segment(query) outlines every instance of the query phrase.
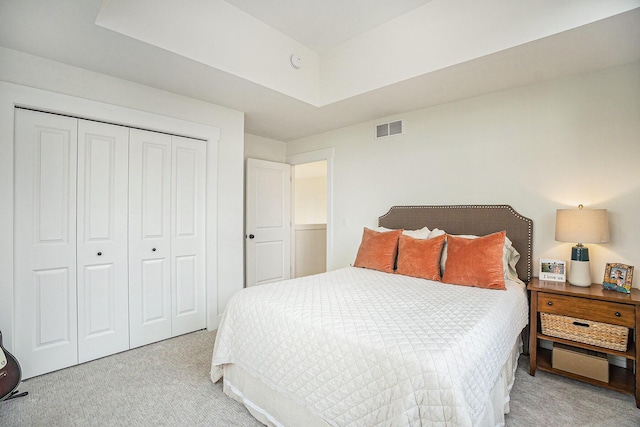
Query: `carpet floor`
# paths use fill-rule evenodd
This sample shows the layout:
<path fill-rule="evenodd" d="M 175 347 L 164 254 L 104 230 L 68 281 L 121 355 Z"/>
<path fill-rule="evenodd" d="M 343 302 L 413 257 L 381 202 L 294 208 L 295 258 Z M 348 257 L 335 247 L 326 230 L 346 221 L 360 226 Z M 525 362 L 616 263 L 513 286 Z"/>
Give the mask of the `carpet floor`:
<path fill-rule="evenodd" d="M 0 402 L 0 427 L 38 426 L 261 426 L 243 406 L 223 394 L 221 383 L 212 384 L 209 375 L 214 332 L 199 331 L 23 381 L 19 390 L 30 393 L 26 397 Z M 516 381 L 511 394 L 511 412 L 507 416 L 507 427 L 544 426 L 597 426 L 640 427 L 640 409 L 636 409 L 633 397 L 539 371 L 534 378 L 528 375 L 528 357 L 521 356 L 516 374 Z"/>

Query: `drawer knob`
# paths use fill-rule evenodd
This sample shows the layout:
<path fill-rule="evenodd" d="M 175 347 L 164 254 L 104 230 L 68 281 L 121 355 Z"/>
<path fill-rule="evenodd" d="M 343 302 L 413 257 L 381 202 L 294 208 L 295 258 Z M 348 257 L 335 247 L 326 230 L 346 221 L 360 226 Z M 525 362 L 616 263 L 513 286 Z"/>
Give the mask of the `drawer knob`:
<path fill-rule="evenodd" d="M 550 306 L 553 306 L 553 302 L 551 301 L 550 300 L 547 304 Z"/>
<path fill-rule="evenodd" d="M 615 316 L 617 317 L 621 317 L 621 313 L 619 312 L 615 312 Z"/>

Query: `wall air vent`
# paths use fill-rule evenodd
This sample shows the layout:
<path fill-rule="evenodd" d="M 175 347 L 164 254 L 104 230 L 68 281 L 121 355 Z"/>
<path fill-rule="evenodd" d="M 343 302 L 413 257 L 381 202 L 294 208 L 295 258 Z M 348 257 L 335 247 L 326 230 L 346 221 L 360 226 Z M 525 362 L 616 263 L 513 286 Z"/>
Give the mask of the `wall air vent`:
<path fill-rule="evenodd" d="M 398 120 L 392 122 L 376 125 L 376 138 L 381 138 L 401 134 L 403 133 L 403 124 L 402 120 Z"/>

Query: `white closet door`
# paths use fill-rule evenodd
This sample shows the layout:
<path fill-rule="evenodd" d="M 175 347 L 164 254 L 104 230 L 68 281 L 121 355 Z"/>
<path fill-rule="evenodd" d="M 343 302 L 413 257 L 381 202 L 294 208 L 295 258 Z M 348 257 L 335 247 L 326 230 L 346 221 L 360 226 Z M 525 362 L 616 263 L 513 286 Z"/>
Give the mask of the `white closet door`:
<path fill-rule="evenodd" d="M 170 274 L 171 238 L 171 136 L 152 132 L 130 129 L 129 185 L 129 234 L 130 344 L 132 348 L 171 337 L 171 297 Z"/>
<path fill-rule="evenodd" d="M 128 242 L 127 220 L 128 216 L 128 149 L 129 129 L 119 126 L 80 120 L 78 126 L 77 244 L 78 326 L 78 354 L 80 363 L 129 349 L 127 246 Z"/>
<path fill-rule="evenodd" d="M 173 137 L 172 156 L 172 236 L 171 249 L 172 301 L 172 337 L 206 327 L 205 296 L 205 198 L 206 172 L 206 147 L 203 141 L 177 137 Z"/>
<path fill-rule="evenodd" d="M 15 355 L 21 364 L 24 379 L 76 364 L 77 358 L 76 253 L 76 205 L 77 119 L 17 109 L 15 119 L 15 244 Z"/>

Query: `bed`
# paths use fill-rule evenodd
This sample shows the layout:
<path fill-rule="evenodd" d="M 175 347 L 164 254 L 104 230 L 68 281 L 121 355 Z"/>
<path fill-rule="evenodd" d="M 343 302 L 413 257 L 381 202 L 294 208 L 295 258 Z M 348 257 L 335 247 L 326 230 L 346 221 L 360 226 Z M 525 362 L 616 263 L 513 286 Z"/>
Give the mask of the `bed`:
<path fill-rule="evenodd" d="M 224 392 L 232 398 L 243 403 L 252 415 L 264 424 L 278 426 L 489 426 L 504 425 L 504 414 L 508 412 L 509 394 L 522 345 L 521 333 L 527 324 L 528 306 L 524 284 L 531 278 L 532 222 L 506 205 L 458 205 L 454 206 L 394 206 L 378 220 L 379 230 L 365 230 L 355 264 L 359 264 L 367 233 L 373 237 L 399 235 L 393 273 L 370 268 L 348 267 L 321 274 L 244 289 L 232 298 L 223 314 L 216 338 L 212 360 L 211 379 L 216 382 L 222 379 Z M 479 242 L 499 235 L 507 236 L 501 249 L 501 267 L 504 261 L 504 287 L 492 289 L 444 283 L 456 270 L 458 241 L 477 252 Z M 441 281 L 400 274 L 401 253 L 406 253 L 402 242 L 434 245 L 437 230 L 446 230 L 449 258 Z M 511 275 L 507 274 L 506 243 L 511 247 Z M 402 229 L 428 233 L 423 236 L 403 237 Z"/>

